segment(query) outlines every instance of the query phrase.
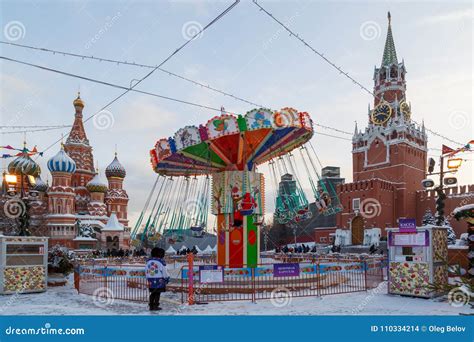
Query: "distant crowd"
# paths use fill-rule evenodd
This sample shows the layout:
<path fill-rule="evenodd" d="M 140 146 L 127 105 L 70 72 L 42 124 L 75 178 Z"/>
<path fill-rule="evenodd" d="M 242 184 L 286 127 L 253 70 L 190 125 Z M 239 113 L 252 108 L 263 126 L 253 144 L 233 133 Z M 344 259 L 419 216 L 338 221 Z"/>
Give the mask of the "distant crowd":
<path fill-rule="evenodd" d="M 317 248 L 318 247 L 314 246 L 311 248 L 308 246 L 304 244 L 294 247 L 290 247 L 286 246 L 279 248 L 277 247 L 275 250 L 276 253 L 282 253 L 286 254 L 293 253 L 315 253 L 317 252 Z"/>
<path fill-rule="evenodd" d="M 126 249 L 127 250 L 121 249 L 117 250 L 115 249 L 109 250 L 111 249 L 105 250 L 96 250 L 92 252 L 92 256 L 95 258 L 117 257 L 138 257 L 147 256 L 147 252 L 143 249 L 130 250 Z"/>
<path fill-rule="evenodd" d="M 299 254 L 306 253 L 318 253 L 317 248 L 315 244 L 312 248 L 304 244 L 302 244 L 294 247 L 282 246 L 284 247 L 277 247 L 275 250 L 276 253 L 292 254 L 295 253 Z M 369 254 L 374 254 L 378 253 L 380 254 L 384 254 L 384 250 L 374 245 L 371 245 L 369 249 Z M 332 245 L 330 249 L 331 253 L 340 253 L 341 251 L 341 246 L 336 245 Z"/>
<path fill-rule="evenodd" d="M 186 255 L 191 253 L 195 255 L 199 253 L 198 252 L 196 245 L 195 247 L 194 245 L 192 249 L 187 248 L 183 248 L 177 251 L 176 254 L 177 255 Z"/>

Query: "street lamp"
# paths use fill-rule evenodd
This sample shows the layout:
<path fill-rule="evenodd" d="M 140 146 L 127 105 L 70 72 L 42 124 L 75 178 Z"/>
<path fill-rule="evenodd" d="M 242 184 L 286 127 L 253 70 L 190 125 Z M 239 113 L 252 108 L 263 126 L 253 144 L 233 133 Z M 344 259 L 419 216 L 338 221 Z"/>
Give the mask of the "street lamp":
<path fill-rule="evenodd" d="M 448 169 L 453 169 L 457 170 L 461 165 L 463 160 L 462 158 L 453 158 L 448 160 L 447 165 Z"/>
<path fill-rule="evenodd" d="M 5 177 L 5 181 L 9 184 L 15 184 L 17 183 L 17 179 L 16 175 L 5 174 L 4 179 Z"/>
<path fill-rule="evenodd" d="M 8 174 L 5 171 L 3 174 L 3 181 L 7 192 L 9 196 L 14 196 L 16 192 L 17 177 L 16 175 Z"/>
<path fill-rule="evenodd" d="M 455 177 L 451 177 L 445 178 L 445 174 L 450 173 L 455 173 L 462 163 L 462 159 L 458 158 L 450 159 L 448 161 L 447 166 L 449 170 L 447 171 L 444 170 L 444 156 L 445 155 L 441 154 L 440 159 L 440 172 L 436 173 L 433 172 L 436 164 L 435 160 L 432 158 L 429 159 L 428 164 L 428 175 L 439 175 L 439 183 L 435 190 L 438 197 L 436 201 L 436 219 L 437 217 L 436 225 L 441 226 L 444 222 L 444 211 L 446 195 L 444 192 L 444 185 L 451 186 L 449 185 L 454 185 L 457 183 L 457 179 Z M 430 179 L 426 179 L 422 181 L 423 188 L 429 188 L 435 186 L 435 182 Z"/>

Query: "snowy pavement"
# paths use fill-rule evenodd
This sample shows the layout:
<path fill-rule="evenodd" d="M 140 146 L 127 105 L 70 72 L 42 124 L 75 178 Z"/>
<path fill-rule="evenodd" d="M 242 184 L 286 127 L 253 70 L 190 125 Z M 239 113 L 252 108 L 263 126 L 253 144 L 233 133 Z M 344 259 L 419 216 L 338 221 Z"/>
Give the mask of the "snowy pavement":
<path fill-rule="evenodd" d="M 377 289 L 366 292 L 333 295 L 322 297 L 281 298 L 274 300 L 261 300 L 255 304 L 247 301 L 229 302 L 217 302 L 206 304 L 190 306 L 181 304 L 179 295 L 171 293 L 165 293 L 162 297 L 162 311 L 151 313 L 147 310 L 147 304 L 118 300 L 98 300 L 88 295 L 80 294 L 70 285 L 63 287 L 49 288 L 47 292 L 34 294 L 0 295 L 0 315 L 295 315 L 445 315 L 474 314 L 467 306 L 455 307 L 440 299 L 425 299 L 386 295 L 386 283 L 382 283 Z"/>

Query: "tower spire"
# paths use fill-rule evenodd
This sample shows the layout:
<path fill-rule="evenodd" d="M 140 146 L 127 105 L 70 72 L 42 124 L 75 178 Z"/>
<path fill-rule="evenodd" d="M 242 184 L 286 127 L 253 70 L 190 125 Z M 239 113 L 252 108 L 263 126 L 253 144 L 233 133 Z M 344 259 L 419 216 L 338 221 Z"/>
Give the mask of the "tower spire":
<path fill-rule="evenodd" d="M 383 55 L 382 63 L 382 67 L 384 66 L 388 66 L 394 64 L 398 64 L 398 63 L 395 46 L 392 33 L 391 24 L 391 15 L 389 11 L 387 15 L 388 21 L 388 28 L 386 40 Z"/>

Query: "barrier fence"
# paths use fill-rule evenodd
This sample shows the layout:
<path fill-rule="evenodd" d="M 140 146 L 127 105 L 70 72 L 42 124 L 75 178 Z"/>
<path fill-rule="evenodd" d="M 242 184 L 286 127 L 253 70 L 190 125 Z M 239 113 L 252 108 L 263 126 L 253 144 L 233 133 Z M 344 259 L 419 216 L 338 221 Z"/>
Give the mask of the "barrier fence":
<path fill-rule="evenodd" d="M 289 296 L 293 297 L 318 296 L 364 291 L 377 287 L 384 279 L 386 260 L 379 258 L 373 258 L 365 260 L 322 258 L 314 262 L 261 264 L 256 267 L 229 268 L 205 263 L 193 267 L 191 282 L 189 268 L 185 265 L 169 270 L 171 277 L 167 290 L 181 295 L 181 302 L 207 303 L 205 302 L 246 300 L 254 302 L 258 300 Z M 116 264 L 110 265 L 82 263 L 75 268 L 75 286 L 78 292 L 99 297 L 118 299 L 143 302 L 147 302 L 149 293 L 143 265 L 139 266 L 135 264 Z"/>

